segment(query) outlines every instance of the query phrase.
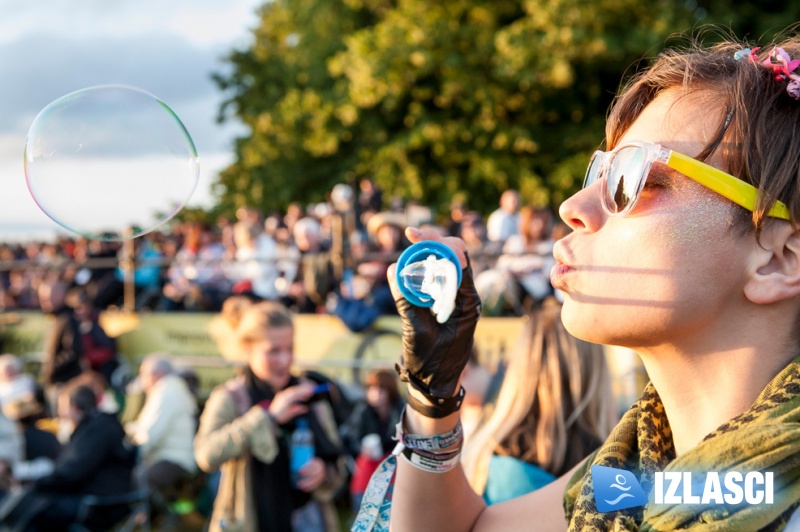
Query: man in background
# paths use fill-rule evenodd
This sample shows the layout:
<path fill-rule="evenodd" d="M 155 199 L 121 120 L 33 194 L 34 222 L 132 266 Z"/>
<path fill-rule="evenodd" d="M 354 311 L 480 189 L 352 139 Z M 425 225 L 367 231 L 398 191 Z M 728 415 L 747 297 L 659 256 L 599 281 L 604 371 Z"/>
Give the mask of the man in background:
<path fill-rule="evenodd" d="M 157 493 L 184 480 L 197 471 L 194 459 L 193 442 L 196 429 L 197 402 L 183 378 L 176 373 L 172 365 L 163 354 L 151 354 L 141 363 L 139 377 L 141 386 L 146 396 L 144 405 L 137 419 L 126 426 L 126 430 L 135 444 L 139 446 L 140 464 L 136 474 L 137 482 Z"/>

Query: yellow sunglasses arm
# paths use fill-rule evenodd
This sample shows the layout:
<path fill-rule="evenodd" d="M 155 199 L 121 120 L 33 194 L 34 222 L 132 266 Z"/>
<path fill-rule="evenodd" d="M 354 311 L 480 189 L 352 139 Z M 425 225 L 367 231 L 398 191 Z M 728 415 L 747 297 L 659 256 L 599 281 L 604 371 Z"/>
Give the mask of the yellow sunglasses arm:
<path fill-rule="evenodd" d="M 665 164 L 728 199 L 752 212 L 755 207 L 757 195 L 757 189 L 749 184 L 707 164 L 674 151 L 670 151 L 669 157 Z M 776 201 L 767 216 L 790 220 L 790 215 L 787 206 L 780 201 Z"/>

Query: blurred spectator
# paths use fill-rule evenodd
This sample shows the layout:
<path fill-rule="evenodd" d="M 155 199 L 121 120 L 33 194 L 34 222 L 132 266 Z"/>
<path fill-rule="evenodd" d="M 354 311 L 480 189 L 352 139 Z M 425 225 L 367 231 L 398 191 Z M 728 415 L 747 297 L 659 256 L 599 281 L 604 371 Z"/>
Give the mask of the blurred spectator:
<path fill-rule="evenodd" d="M 519 217 L 519 231 L 517 235 L 512 235 L 506 242 L 503 248 L 503 254 L 498 258 L 496 268 L 510 276 L 521 286 L 523 297 L 531 301 L 521 301 L 523 309 L 530 309 L 554 293 L 550 281 L 550 271 L 555 262 L 552 256 L 553 242 L 550 238 L 550 231 L 552 223 L 552 213 L 547 209 L 535 209 L 526 205 L 521 211 Z"/>
<path fill-rule="evenodd" d="M 236 217 L 239 222 L 244 222 L 251 225 L 261 225 L 261 213 L 256 209 L 252 207 L 240 207 L 236 212 Z"/>
<path fill-rule="evenodd" d="M 224 272 L 222 262 L 225 257 L 225 249 L 217 234 L 200 223 L 185 224 L 184 232 L 185 236 L 183 244 L 177 252 L 172 263 L 167 272 L 167 281 L 163 289 L 163 295 L 158 306 L 159 310 L 169 311 L 178 310 L 205 311 L 218 309 L 229 287 L 229 283 Z"/>
<path fill-rule="evenodd" d="M 98 314 L 95 309 L 90 298 L 81 289 L 73 289 L 67 294 L 66 303 L 73 310 L 71 325 L 77 344 L 75 348 L 79 350 L 82 357 L 89 369 L 102 375 L 110 383 L 113 372 L 119 367 L 116 348 L 116 341 L 108 336 L 100 325 L 98 319 Z"/>
<path fill-rule="evenodd" d="M 24 453 L 13 469 L 14 480 L 24 485 L 53 472 L 54 464 L 61 451 L 61 446 L 55 435 L 51 432 L 43 430 L 37 427 L 36 423 L 43 418 L 45 410 L 43 400 L 34 393 L 29 393 L 4 404 L 2 410 L 5 416 L 16 423 L 22 436 Z"/>
<path fill-rule="evenodd" d="M 333 225 L 332 220 L 334 209 L 328 202 L 320 202 L 315 205 L 313 212 L 313 218 L 319 223 L 319 233 L 320 241 L 324 249 L 329 250 L 331 249 Z"/>
<path fill-rule="evenodd" d="M 234 227 L 234 240 L 237 246 L 233 270 L 230 274 L 235 282 L 249 281 L 253 294 L 263 299 L 274 300 L 278 297 L 276 282 L 278 278 L 277 255 L 277 245 L 273 238 L 266 234 L 261 223 L 253 223 L 249 221 L 239 221 Z"/>
<path fill-rule="evenodd" d="M 33 377 L 24 373 L 23 363 L 19 358 L 12 354 L 4 354 L 0 356 L 0 407 L 9 402 L 17 399 L 22 396 L 36 392 L 36 383 Z"/>
<path fill-rule="evenodd" d="M 9 281 L 9 285 L 6 291 L 7 302 L 7 306 L 11 308 L 31 309 L 40 307 L 40 300 L 37 291 L 37 285 L 38 279 L 34 281 L 34 272 L 21 269 L 15 269 L 10 271 L 8 275 Z"/>
<path fill-rule="evenodd" d="M 119 242 L 110 242 L 98 240 L 88 240 L 85 245 L 82 257 L 75 257 L 87 261 L 103 261 L 101 266 L 95 265 L 88 269 L 89 275 L 88 281 L 84 284 L 84 289 L 95 308 L 104 309 L 110 305 L 116 304 L 119 293 L 116 284 L 116 268 L 115 264 L 120 247 Z"/>
<path fill-rule="evenodd" d="M 546 485 L 573 468 L 603 442 L 616 422 L 614 402 L 610 387 L 610 378 L 601 346 L 576 339 L 565 330 L 560 319 L 560 306 L 552 299 L 527 321 L 511 358 L 493 411 L 467 444 L 462 459 L 465 473 L 473 489 L 491 504 L 517 497 Z"/>
<path fill-rule="evenodd" d="M 502 249 L 502 245 L 498 242 L 488 241 L 486 228 L 482 216 L 478 213 L 474 211 L 469 211 L 463 214 L 460 224 L 460 233 L 454 236 L 458 236 L 464 240 L 466 250 L 470 257 L 470 261 L 474 277 L 491 268 L 494 264 Z"/>
<path fill-rule="evenodd" d="M 302 206 L 299 202 L 292 202 L 287 207 L 286 212 L 282 220 L 290 235 L 294 233 L 294 224 L 304 216 L 304 212 Z"/>
<path fill-rule="evenodd" d="M 74 424 L 75 428 L 69 441 L 62 451 L 51 474 L 36 481 L 31 491 L 38 498 L 47 500 L 47 507 L 33 519 L 31 528 L 35 530 L 63 530 L 76 521 L 82 497 L 86 495 L 108 496 L 128 493 L 131 489 L 132 471 L 135 460 L 135 450 L 125 442 L 125 435 L 121 425 L 113 416 L 99 412 L 96 408 L 97 399 L 91 389 L 85 386 L 70 386 L 59 396 L 59 416 Z M 128 512 L 127 506 L 123 505 L 98 506 L 89 516 L 87 526 L 98 529 L 108 529 Z"/>
<path fill-rule="evenodd" d="M 158 354 L 154 354 L 145 358 L 140 365 L 139 377 L 142 388 L 146 395 L 145 404 L 136 421 L 128 424 L 125 429 L 134 443 L 139 446 L 140 465 L 137 474 L 140 484 L 158 492 L 175 485 L 194 474 L 196 470 L 193 453 L 193 441 L 196 430 L 197 403 L 183 378 L 179 376 L 166 358 Z"/>
<path fill-rule="evenodd" d="M 343 441 L 351 455 L 356 458 L 355 468 L 350 486 L 353 508 L 357 511 L 370 478 L 382 460 L 390 453 L 397 443 L 394 439 L 396 432 L 396 425 L 400 420 L 405 403 L 400 397 L 397 376 L 393 371 L 379 370 L 368 373 L 364 382 L 366 400 L 356 405 L 345 424 L 340 429 Z"/>
<path fill-rule="evenodd" d="M 461 228 L 464 216 L 468 211 L 466 206 L 462 200 L 455 199 L 450 203 L 449 219 L 447 223 L 447 236 L 454 236 L 459 237 L 461 234 Z"/>
<path fill-rule="evenodd" d="M 371 326 L 379 316 L 397 314 L 397 308 L 386 277 L 386 265 L 378 260 L 359 264 L 357 272 L 350 281 L 342 281 L 340 288 L 340 293 L 336 300 L 333 312 L 352 332 L 359 332 Z"/>
<path fill-rule="evenodd" d="M 274 238 L 277 245 L 277 260 L 278 278 L 275 283 L 277 291 L 281 299 L 286 298 L 291 289 L 293 283 L 297 279 L 301 261 L 301 254 L 295 243 L 289 228 L 281 222 L 276 225 L 274 229 Z"/>
<path fill-rule="evenodd" d="M 407 245 L 403 233 L 407 222 L 405 213 L 391 212 L 385 211 L 371 216 L 367 225 L 367 231 L 374 241 L 376 246 L 376 252 L 386 256 L 387 263 L 394 262 L 401 252 Z"/>
<path fill-rule="evenodd" d="M 292 317 L 282 305 L 271 302 L 262 302 L 232 313 L 217 322 L 220 326 L 217 334 L 223 334 L 225 325 L 234 340 L 225 344 L 237 346 L 229 355 L 247 362 L 243 374 L 214 389 L 205 406 L 195 442 L 195 457 L 199 466 L 207 472 L 223 469 L 209 531 L 232 529 L 317 532 L 338 530 L 338 520 L 331 503 L 334 494 L 342 482 L 344 471 L 341 446 L 330 401 L 326 399 L 308 403 L 315 384 L 292 374 L 294 327 Z M 314 436 L 315 456 L 300 471 L 298 480 L 294 484 L 290 475 L 288 442 L 299 418 L 304 419 Z"/>
<path fill-rule="evenodd" d="M 39 298 L 42 311 L 51 315 L 52 319 L 43 350 L 43 359 L 41 371 L 41 376 L 48 398 L 48 406 L 51 412 L 55 412 L 58 389 L 69 380 L 80 374 L 88 364 L 83 355 L 83 347 L 81 343 L 77 320 L 72 309 L 66 305 L 66 286 L 62 281 L 50 280 L 41 284 L 39 288 Z"/>
<path fill-rule="evenodd" d="M 294 227 L 294 241 L 301 257 L 301 267 L 296 280 L 292 283 L 286 296 L 281 300 L 291 309 L 300 313 L 316 313 L 324 310 L 328 294 L 335 289 L 334 279 L 328 249 L 321 239 L 319 222 L 312 217 L 306 217 L 297 221 Z"/>
<path fill-rule="evenodd" d="M 216 218 L 216 228 L 219 235 L 220 242 L 225 250 L 224 255 L 227 260 L 230 260 L 234 258 L 236 248 L 233 233 L 233 224 L 227 216 L 221 215 Z"/>
<path fill-rule="evenodd" d="M 19 429 L 14 422 L 9 419 L 0 410 L 0 502 L 4 498 L 12 485 L 13 479 L 12 471 L 14 466 L 23 459 L 24 445 L 23 439 Z"/>
<path fill-rule="evenodd" d="M 163 264 L 164 256 L 160 249 L 160 245 L 156 237 L 157 233 L 149 233 L 135 240 L 134 265 L 135 309 L 155 308 L 162 290 L 163 280 Z M 120 298 L 124 289 L 125 273 L 121 268 L 117 268 L 115 274 Z"/>
<path fill-rule="evenodd" d="M 366 220 L 371 215 L 380 212 L 383 207 L 383 191 L 377 186 L 372 178 L 366 177 L 359 181 L 359 192 L 356 203 L 356 220 L 359 229 L 363 229 L 366 225 Z"/>
<path fill-rule="evenodd" d="M 519 193 L 515 190 L 507 190 L 502 193 L 499 203 L 499 208 L 492 212 L 487 221 L 487 234 L 488 240 L 496 242 L 504 242 L 511 236 L 517 233 L 518 229 L 518 211 L 520 203 L 520 198 Z"/>
<path fill-rule="evenodd" d="M 98 411 L 108 414 L 115 415 L 119 414 L 121 409 L 121 400 L 114 389 L 110 387 L 109 383 L 102 374 L 91 370 L 87 370 L 80 375 L 70 380 L 67 385 L 74 388 L 76 386 L 85 386 L 91 389 L 97 399 L 96 407 Z"/>

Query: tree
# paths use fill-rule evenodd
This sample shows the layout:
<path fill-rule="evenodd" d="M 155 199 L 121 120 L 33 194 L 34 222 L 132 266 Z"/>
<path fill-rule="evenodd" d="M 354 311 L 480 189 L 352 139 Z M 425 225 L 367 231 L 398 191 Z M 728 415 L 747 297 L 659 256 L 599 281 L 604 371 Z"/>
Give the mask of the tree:
<path fill-rule="evenodd" d="M 264 5 L 252 47 L 231 53 L 232 74 L 215 78 L 229 97 L 222 113 L 230 111 L 249 128 L 249 134 L 236 142 L 236 161 L 220 175 L 217 192 L 224 210 L 248 204 L 266 209 L 283 207 L 291 201 L 320 200 L 336 183 L 370 175 L 384 190 L 443 209 L 455 195 L 466 197 L 470 207 L 486 212 L 495 207 L 502 189 L 518 188 L 529 203 L 556 206 L 580 185 L 588 156 L 602 142 L 605 114 L 628 64 L 657 53 L 670 33 L 685 30 L 710 11 L 727 13 L 721 1 L 710 2 L 707 10 L 688 2 L 623 0 L 444 0 L 275 0 Z M 735 22 L 756 32 L 754 17 L 739 14 Z"/>

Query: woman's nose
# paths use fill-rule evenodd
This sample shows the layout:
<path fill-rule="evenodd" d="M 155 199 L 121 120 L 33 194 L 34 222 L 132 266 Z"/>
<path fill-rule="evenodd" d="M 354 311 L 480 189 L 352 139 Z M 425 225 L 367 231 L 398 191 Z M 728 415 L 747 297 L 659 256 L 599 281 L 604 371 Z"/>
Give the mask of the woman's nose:
<path fill-rule="evenodd" d="M 573 230 L 583 229 L 592 232 L 597 231 L 602 225 L 606 215 L 602 207 L 603 180 L 599 179 L 589 186 L 580 190 L 563 202 L 559 208 L 559 215 L 566 224 Z"/>

